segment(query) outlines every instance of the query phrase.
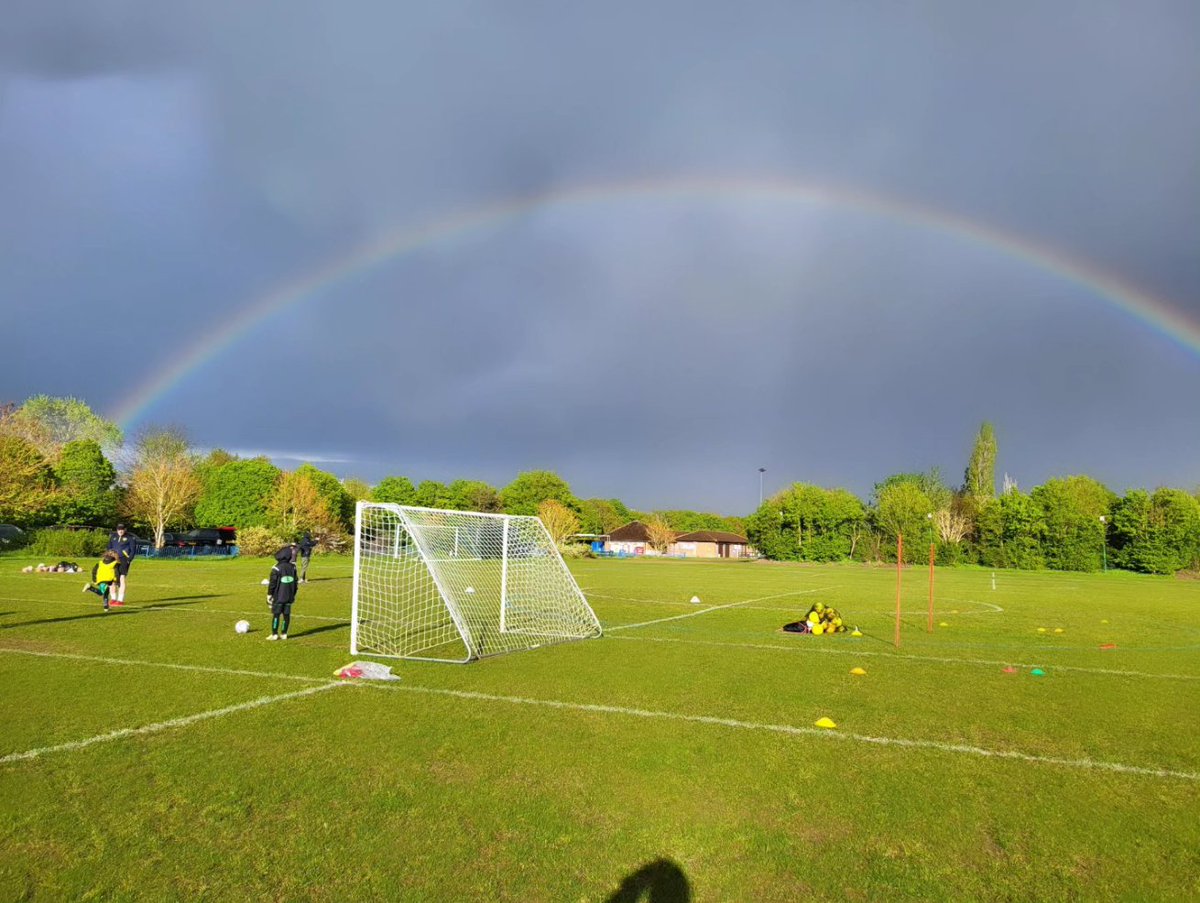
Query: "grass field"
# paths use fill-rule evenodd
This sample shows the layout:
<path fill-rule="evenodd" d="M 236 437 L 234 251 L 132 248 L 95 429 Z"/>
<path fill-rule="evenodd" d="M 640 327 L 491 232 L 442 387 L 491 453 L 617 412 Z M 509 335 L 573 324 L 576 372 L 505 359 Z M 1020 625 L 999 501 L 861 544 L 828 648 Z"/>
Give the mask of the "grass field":
<path fill-rule="evenodd" d="M 667 561 L 581 561 L 570 565 L 606 629 L 604 638 L 458 665 L 396 662 L 401 681 L 388 685 L 335 682 L 331 672 L 348 661 L 350 561 L 315 558 L 286 643 L 265 643 L 264 560 L 134 563 L 127 608 L 105 615 L 79 576 L 20 574 L 28 559 L 4 556 L 0 569 L 0 900 L 112 899 L 447 900 L 1194 900 L 1200 897 L 1200 584 L 1139 576 L 1008 572 L 939 570 L 935 632 L 925 633 L 926 574 L 906 571 L 903 647 L 891 646 L 896 572 L 882 568 Z M 868 635 L 803 638 L 778 632 L 818 599 L 836 606 Z M 244 616 L 255 630 L 239 637 L 232 624 Z M 824 715 L 839 725 L 829 732 L 812 726 Z"/>

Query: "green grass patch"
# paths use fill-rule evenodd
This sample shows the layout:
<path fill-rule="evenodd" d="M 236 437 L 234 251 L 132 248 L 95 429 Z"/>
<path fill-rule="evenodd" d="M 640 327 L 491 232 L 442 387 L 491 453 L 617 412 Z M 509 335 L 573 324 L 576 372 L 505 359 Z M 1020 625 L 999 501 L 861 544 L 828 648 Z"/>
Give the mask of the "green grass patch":
<path fill-rule="evenodd" d="M 0 764 L 0 899 L 604 900 L 651 863 L 676 899 L 683 884 L 695 900 L 1076 900 L 1191 900 L 1200 895 L 1200 592 L 1195 582 L 1132 575 L 996 572 L 964 568 L 937 572 L 935 628 L 926 633 L 927 572 L 905 571 L 902 645 L 894 649 L 895 570 L 881 568 L 638 560 L 569 563 L 606 629 L 605 637 L 460 665 L 393 662 L 400 684 L 324 686 L 349 656 L 350 558 L 317 557 L 296 603 L 290 640 L 266 643 L 265 560 L 135 562 L 125 609 L 104 614 L 76 575 L 19 573 L 28 556 L 0 556 L 0 561 Z M 802 637 L 779 632 L 818 599 L 836 606 L 865 636 Z M 823 715 L 839 726 L 824 733 L 811 727 Z M 248 636 L 232 630 L 241 617 L 253 624 Z"/>

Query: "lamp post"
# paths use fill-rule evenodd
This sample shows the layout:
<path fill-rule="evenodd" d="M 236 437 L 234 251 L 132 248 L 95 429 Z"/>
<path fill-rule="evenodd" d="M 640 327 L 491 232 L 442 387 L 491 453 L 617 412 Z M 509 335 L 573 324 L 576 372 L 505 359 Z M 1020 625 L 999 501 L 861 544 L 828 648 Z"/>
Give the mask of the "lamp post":
<path fill-rule="evenodd" d="M 935 544 L 934 536 L 933 513 L 931 512 L 926 515 L 929 526 L 930 540 L 931 547 Z"/>
<path fill-rule="evenodd" d="M 758 471 L 760 479 L 760 508 L 763 502 L 763 476 L 766 471 L 766 467 L 759 467 Z"/>
<path fill-rule="evenodd" d="M 1098 518 L 1102 526 L 1102 551 L 1103 571 L 1107 572 L 1107 538 L 1106 527 L 1107 521 L 1105 516 L 1102 515 Z"/>

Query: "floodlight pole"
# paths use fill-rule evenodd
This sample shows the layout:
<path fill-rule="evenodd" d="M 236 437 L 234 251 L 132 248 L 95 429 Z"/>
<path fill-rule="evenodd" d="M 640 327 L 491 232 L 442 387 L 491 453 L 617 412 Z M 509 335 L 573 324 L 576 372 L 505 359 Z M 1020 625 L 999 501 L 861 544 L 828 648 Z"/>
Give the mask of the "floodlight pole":
<path fill-rule="evenodd" d="M 759 507 L 761 507 L 763 503 L 763 475 L 765 474 L 766 468 L 764 467 L 759 467 L 758 471 L 760 479 L 760 500 Z"/>
<path fill-rule="evenodd" d="M 1107 526 L 1106 528 L 1107 521 L 1105 516 L 1101 515 L 1099 519 L 1102 526 L 1102 551 L 1103 571 L 1107 572 Z"/>

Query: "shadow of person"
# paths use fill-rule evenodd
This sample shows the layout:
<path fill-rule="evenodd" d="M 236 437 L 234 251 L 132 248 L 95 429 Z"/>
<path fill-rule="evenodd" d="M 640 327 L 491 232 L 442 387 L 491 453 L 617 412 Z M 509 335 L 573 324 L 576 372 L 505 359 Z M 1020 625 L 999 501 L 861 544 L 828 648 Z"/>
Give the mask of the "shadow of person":
<path fill-rule="evenodd" d="M 688 903 L 692 900 L 691 887 L 683 871 L 672 861 L 660 858 L 647 864 L 624 878 L 616 891 L 606 899 L 606 903 Z"/>

